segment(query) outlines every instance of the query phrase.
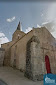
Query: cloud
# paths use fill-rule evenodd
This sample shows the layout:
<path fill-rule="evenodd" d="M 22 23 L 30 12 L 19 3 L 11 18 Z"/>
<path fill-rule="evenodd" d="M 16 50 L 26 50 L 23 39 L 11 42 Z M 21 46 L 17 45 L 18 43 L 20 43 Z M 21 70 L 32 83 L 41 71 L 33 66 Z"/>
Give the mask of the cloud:
<path fill-rule="evenodd" d="M 9 18 L 5 21 L 10 22 L 11 22 L 15 20 L 16 19 L 15 16 L 11 18 Z"/>
<path fill-rule="evenodd" d="M 41 28 L 41 26 L 37 24 L 37 27 L 40 28 Z"/>
<path fill-rule="evenodd" d="M 41 18 L 42 17 L 45 15 L 41 14 Z"/>
<path fill-rule="evenodd" d="M 43 22 L 42 25 L 48 24 L 50 22 Z"/>
<path fill-rule="evenodd" d="M 46 9 L 46 12 L 43 13 L 45 15 L 43 16 L 43 20 L 44 21 L 41 26 L 45 26 L 51 33 L 56 38 L 56 3 L 55 2 L 49 4 L 48 8 Z M 42 15 L 41 15 L 42 16 Z M 42 18 L 42 17 L 41 18 Z"/>
<path fill-rule="evenodd" d="M 48 7 L 45 18 L 45 20 L 50 21 L 54 20 L 56 17 L 56 3 L 54 2 L 52 3 L 51 3 Z"/>
<path fill-rule="evenodd" d="M 8 38 L 6 37 L 4 33 L 0 32 L 0 46 L 1 48 L 1 44 L 8 42 L 9 42 Z"/>
<path fill-rule="evenodd" d="M 45 26 L 50 32 L 54 32 L 56 27 L 56 25 L 55 21 L 50 21 L 52 22 L 46 22 L 42 23 L 42 26 Z"/>
<path fill-rule="evenodd" d="M 44 26 L 51 32 L 54 32 L 56 29 L 56 3 L 54 2 L 50 4 L 49 5 L 47 9 L 45 14 L 44 12 L 45 17 L 44 15 L 44 22 L 41 24 Z"/>
<path fill-rule="evenodd" d="M 27 33 L 33 29 L 30 27 L 28 27 L 25 32 L 26 33 Z"/>

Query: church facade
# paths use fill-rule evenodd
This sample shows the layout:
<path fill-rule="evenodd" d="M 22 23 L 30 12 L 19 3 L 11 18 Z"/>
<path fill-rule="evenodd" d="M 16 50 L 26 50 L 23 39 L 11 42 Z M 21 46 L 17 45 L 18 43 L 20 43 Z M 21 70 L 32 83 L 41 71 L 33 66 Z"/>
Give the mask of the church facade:
<path fill-rule="evenodd" d="M 34 28 L 29 32 L 26 34 L 20 30 L 20 21 L 19 24 L 16 30 L 13 34 L 12 39 L 12 41 L 4 44 L 2 44 L 2 48 L 5 49 L 4 60 L 4 65 L 9 66 L 11 66 L 20 70 L 24 72 L 24 75 L 30 79 L 35 80 L 41 80 L 43 79 L 43 75 L 47 73 L 47 71 L 49 71 L 50 69 L 51 73 L 56 74 L 56 69 L 55 71 L 56 67 L 56 41 L 55 39 L 48 30 L 44 27 L 38 28 Z M 47 61 L 49 59 L 49 64 L 48 66 Z M 48 59 L 46 59 L 46 56 L 48 56 Z"/>

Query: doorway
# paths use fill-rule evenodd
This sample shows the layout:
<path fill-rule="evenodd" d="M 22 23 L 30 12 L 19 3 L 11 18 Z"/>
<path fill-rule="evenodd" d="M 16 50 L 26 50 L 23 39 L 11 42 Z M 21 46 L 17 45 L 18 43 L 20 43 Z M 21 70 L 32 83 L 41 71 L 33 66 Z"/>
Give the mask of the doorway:
<path fill-rule="evenodd" d="M 45 62 L 47 74 L 50 73 L 51 73 L 50 63 L 48 55 L 46 55 L 45 58 Z"/>

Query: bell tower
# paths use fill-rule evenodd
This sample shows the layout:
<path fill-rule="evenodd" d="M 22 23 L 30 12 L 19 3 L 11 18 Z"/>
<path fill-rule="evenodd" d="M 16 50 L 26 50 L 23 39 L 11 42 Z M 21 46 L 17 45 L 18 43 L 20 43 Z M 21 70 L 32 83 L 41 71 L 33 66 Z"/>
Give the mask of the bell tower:
<path fill-rule="evenodd" d="M 19 20 L 19 23 L 17 27 L 18 28 L 16 29 L 21 31 L 21 24 Z"/>
<path fill-rule="evenodd" d="M 23 37 L 25 34 L 22 30 L 21 32 L 21 23 L 19 21 L 19 23 L 16 30 L 13 34 L 12 39 L 14 41 L 16 41 Z"/>

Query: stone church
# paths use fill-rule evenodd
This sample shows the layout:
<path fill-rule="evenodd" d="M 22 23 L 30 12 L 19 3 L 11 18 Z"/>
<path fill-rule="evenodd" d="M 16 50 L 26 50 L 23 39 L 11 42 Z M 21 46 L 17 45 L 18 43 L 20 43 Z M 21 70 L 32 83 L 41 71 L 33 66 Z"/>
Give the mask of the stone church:
<path fill-rule="evenodd" d="M 1 48 L 5 50 L 4 52 L 5 52 L 4 54 L 3 65 L 10 66 L 14 68 L 16 68 L 25 73 L 23 74 L 30 79 L 35 80 L 39 80 L 43 79 L 43 75 L 47 73 L 47 69 L 49 71 L 50 69 L 51 73 L 56 74 L 56 41 L 55 39 L 48 30 L 44 27 L 38 28 L 34 28 L 29 32 L 27 34 L 20 30 L 21 29 L 20 26 L 20 21 L 19 23 L 16 30 L 13 34 L 12 37 L 12 41 L 1 45 Z M 48 56 L 47 58 L 45 57 Z"/>

